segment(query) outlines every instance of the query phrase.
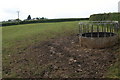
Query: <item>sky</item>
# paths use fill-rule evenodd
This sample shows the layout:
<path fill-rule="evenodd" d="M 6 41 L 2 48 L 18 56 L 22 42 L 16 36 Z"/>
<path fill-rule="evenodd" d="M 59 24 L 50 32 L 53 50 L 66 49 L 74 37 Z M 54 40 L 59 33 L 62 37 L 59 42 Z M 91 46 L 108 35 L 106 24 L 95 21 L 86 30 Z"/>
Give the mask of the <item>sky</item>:
<path fill-rule="evenodd" d="M 45 17 L 49 19 L 60 18 L 84 18 L 88 17 L 93 14 L 102 13 L 114 12 L 118 12 L 118 3 L 120 0 L 2 0 L 0 3 L 0 21 L 2 21 L 12 19 L 17 19 L 18 17 L 17 11 L 20 11 L 19 15 L 21 20 L 23 20 L 27 18 L 29 14 L 32 18 L 41 17 Z"/>

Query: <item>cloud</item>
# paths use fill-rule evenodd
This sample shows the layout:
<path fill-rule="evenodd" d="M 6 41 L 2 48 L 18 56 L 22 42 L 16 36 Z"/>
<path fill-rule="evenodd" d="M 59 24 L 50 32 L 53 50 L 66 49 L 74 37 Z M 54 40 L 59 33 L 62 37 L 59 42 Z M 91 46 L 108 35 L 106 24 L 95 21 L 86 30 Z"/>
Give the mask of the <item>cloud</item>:
<path fill-rule="evenodd" d="M 14 18 L 17 18 L 17 12 L 15 11 L 20 11 L 20 19 L 24 19 L 27 18 L 28 15 L 31 15 L 32 19 L 34 17 L 42 17 L 53 18 L 57 18 L 74 17 L 87 17 L 91 15 L 92 14 L 98 13 L 111 12 L 117 12 L 118 10 L 118 6 L 117 8 L 118 2 L 120 0 L 2 0 L 1 4 L 0 2 L 1 7 L 0 9 L 1 13 L 0 17 L 1 17 L 0 21 L 2 20 L 6 20 Z"/>

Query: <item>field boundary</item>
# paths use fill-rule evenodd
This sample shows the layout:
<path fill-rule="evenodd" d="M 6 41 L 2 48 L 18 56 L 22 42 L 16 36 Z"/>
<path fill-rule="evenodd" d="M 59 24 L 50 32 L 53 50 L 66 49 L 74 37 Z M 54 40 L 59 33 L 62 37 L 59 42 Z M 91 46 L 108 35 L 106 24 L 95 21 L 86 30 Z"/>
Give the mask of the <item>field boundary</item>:
<path fill-rule="evenodd" d="M 62 19 L 47 19 L 33 20 L 27 20 L 14 22 L 7 22 L 9 21 L 5 22 L 2 22 L 2 26 L 8 26 L 15 25 L 26 24 L 39 23 L 48 23 L 57 22 L 61 22 L 74 21 L 87 20 L 89 20 L 89 18 L 62 18 L 64 19 L 60 18 Z"/>

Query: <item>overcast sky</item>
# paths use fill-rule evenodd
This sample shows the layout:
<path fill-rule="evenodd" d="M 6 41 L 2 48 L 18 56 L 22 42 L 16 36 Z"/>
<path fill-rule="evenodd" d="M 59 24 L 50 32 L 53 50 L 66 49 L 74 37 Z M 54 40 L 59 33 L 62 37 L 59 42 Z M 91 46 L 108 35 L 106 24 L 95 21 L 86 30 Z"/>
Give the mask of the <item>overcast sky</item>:
<path fill-rule="evenodd" d="M 118 12 L 118 1 L 120 1 L 120 0 L 2 0 L 0 3 L 0 21 L 11 19 L 16 19 L 17 17 L 17 11 L 20 11 L 20 19 L 26 19 L 28 15 L 31 15 L 32 18 L 39 17 L 45 17 L 50 19 L 53 18 L 83 18 L 88 17 L 92 14 L 103 13 L 114 12 Z"/>

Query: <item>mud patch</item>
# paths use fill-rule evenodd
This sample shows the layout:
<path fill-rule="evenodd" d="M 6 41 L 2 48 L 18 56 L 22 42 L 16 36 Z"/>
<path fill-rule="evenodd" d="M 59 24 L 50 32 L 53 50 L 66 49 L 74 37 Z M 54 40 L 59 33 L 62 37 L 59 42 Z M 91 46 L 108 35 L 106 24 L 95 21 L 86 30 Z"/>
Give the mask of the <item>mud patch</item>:
<path fill-rule="evenodd" d="M 81 77 L 88 78 L 99 78 L 104 77 L 104 75 L 106 71 L 116 60 L 116 56 L 117 54 L 112 51 L 109 50 L 111 50 L 110 48 L 106 49 L 88 49 L 80 47 L 79 44 L 78 37 L 75 35 L 74 35 L 67 37 L 63 37 L 56 39 L 51 39 L 51 40 L 36 44 L 34 46 L 30 46 L 25 52 L 17 53 L 13 55 L 9 56 L 12 58 L 8 64 L 7 65 L 3 64 L 3 77 L 7 77 L 28 78 L 83 78 Z"/>

